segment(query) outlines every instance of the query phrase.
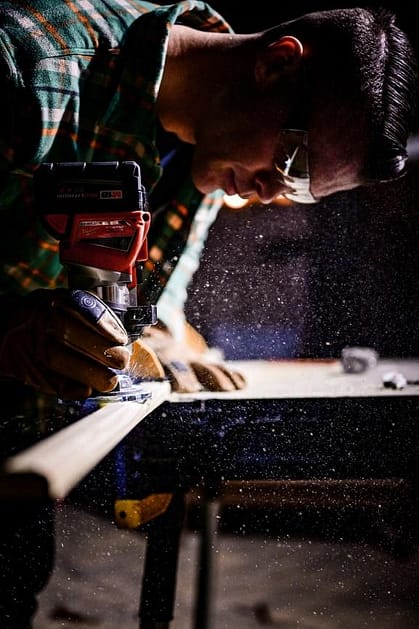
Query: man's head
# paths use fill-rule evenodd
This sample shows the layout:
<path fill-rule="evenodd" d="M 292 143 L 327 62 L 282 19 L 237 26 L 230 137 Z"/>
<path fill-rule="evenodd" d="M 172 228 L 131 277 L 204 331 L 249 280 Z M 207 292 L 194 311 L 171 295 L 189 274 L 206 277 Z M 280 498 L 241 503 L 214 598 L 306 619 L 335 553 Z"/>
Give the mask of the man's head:
<path fill-rule="evenodd" d="M 392 180 L 402 175 L 406 162 L 406 145 L 416 97 L 416 63 L 409 41 L 395 23 L 394 17 L 388 11 L 353 8 L 312 13 L 252 36 L 239 36 L 241 43 L 231 47 L 237 61 L 242 56 L 242 67 L 238 63 L 229 87 L 221 86 L 209 110 L 207 130 L 202 126 L 198 129 L 193 175 L 197 186 L 205 192 L 216 186 L 245 197 L 257 195 L 264 203 L 293 187 L 303 190 L 305 195 L 296 194 L 295 200 L 309 200 L 307 190 L 317 199 L 341 190 L 351 189 L 371 182 Z M 253 75 L 246 75 L 244 59 L 251 62 Z M 218 127 L 210 116 L 218 106 Z M 298 130 L 297 134 L 283 133 L 283 130 Z M 296 173 L 302 176 L 295 182 L 291 176 Z M 227 51 L 225 66 L 231 70 L 229 64 Z M 311 181 L 303 181 L 307 174 Z"/>
<path fill-rule="evenodd" d="M 306 75 L 307 123 L 309 132 L 311 172 L 315 197 L 319 197 L 364 183 L 391 180 L 403 175 L 407 159 L 406 145 L 413 113 L 417 79 L 413 52 L 406 37 L 395 24 L 394 16 L 387 11 L 355 8 L 312 13 L 281 27 L 280 31 L 290 32 L 303 43 L 303 71 Z M 330 159 L 321 159 L 322 152 Z M 323 174 L 317 172 L 321 168 Z"/>

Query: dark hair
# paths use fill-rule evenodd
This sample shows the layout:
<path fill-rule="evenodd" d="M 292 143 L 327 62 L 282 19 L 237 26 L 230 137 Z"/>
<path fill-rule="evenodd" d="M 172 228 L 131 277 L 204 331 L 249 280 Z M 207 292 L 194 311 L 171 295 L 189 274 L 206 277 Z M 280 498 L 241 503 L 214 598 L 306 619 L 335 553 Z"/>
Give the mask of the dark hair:
<path fill-rule="evenodd" d="M 384 8 L 355 8 L 337 9 L 314 12 L 270 30 L 277 33 L 285 31 L 313 44 L 313 56 L 323 58 L 328 55 L 328 64 L 333 63 L 343 79 L 356 89 L 365 108 L 369 130 L 369 146 L 364 175 L 365 181 L 384 181 L 397 178 L 403 174 L 407 160 L 407 141 L 414 122 L 415 105 L 417 98 L 417 60 L 407 34 L 397 26 L 395 14 Z M 330 46 L 335 46 L 336 53 L 330 62 Z"/>
<path fill-rule="evenodd" d="M 383 181 L 396 178 L 404 173 L 407 160 L 407 140 L 413 124 L 417 94 L 417 61 L 408 37 L 396 24 L 395 14 L 385 9 L 364 9 L 366 29 L 360 29 L 354 45 L 355 52 L 361 63 L 360 71 L 371 131 L 371 145 L 364 175 L 370 180 Z"/>

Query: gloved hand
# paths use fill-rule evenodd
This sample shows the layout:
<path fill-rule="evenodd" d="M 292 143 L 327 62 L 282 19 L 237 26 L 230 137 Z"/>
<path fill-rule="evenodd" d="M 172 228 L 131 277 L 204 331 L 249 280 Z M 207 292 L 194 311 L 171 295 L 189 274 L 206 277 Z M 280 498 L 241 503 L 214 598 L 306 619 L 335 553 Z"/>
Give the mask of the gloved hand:
<path fill-rule="evenodd" d="M 97 296 L 87 291 L 62 289 L 50 290 L 39 289 L 24 297 L 4 296 L 0 299 L 3 310 L 2 318 L 3 328 L 0 332 L 0 376 L 10 377 L 32 386 L 42 393 L 55 395 L 64 399 L 83 399 L 90 396 L 93 391 L 108 392 L 114 389 L 117 384 L 117 376 L 112 369 L 122 370 L 128 366 L 130 354 L 128 348 L 123 346 L 128 343 L 128 336 L 121 322 L 111 309 Z"/>
<path fill-rule="evenodd" d="M 167 328 L 161 322 L 156 325 L 146 327 L 141 338 L 133 343 L 129 370 L 132 375 L 147 379 L 158 379 L 165 375 L 170 380 L 173 392 L 195 392 L 200 390 L 221 391 L 230 391 L 244 388 L 246 382 L 242 374 L 232 370 L 220 360 L 214 360 L 209 349 L 201 335 L 188 324 L 184 342 L 176 341 Z"/>

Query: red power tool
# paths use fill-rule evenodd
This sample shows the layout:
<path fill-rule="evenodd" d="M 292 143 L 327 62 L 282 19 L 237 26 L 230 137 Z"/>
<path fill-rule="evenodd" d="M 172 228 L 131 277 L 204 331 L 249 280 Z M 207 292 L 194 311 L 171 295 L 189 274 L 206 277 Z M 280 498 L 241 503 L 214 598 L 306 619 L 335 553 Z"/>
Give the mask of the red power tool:
<path fill-rule="evenodd" d="M 68 162 L 42 163 L 35 173 L 34 182 L 35 200 L 39 214 L 48 230 L 59 242 L 60 260 L 67 270 L 69 288 L 89 290 L 95 293 L 112 308 L 124 324 L 131 341 L 140 336 L 144 326 L 157 323 L 157 310 L 155 305 L 137 306 L 137 286 L 142 270 L 141 262 L 147 259 L 147 235 L 150 224 L 150 214 L 147 209 L 147 196 L 141 181 L 140 167 L 133 161 L 118 162 Z"/>

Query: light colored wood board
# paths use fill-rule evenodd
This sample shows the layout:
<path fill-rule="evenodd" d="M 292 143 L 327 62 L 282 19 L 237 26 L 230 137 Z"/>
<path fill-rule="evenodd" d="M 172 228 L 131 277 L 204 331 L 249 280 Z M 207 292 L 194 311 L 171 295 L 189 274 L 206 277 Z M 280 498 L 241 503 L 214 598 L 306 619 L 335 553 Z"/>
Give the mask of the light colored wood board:
<path fill-rule="evenodd" d="M 168 382 L 155 382 L 146 385 L 153 395 L 150 399 L 142 403 L 127 401 L 110 403 L 48 437 L 31 447 L 5 461 L 4 470 L 6 475 L 32 474 L 40 479 L 46 479 L 49 499 L 62 498 L 114 448 L 134 427 L 169 397 L 170 389 Z"/>
<path fill-rule="evenodd" d="M 247 385 L 244 389 L 223 393 L 205 391 L 189 394 L 172 393 L 170 400 L 175 403 L 196 400 L 216 399 L 220 400 L 283 399 L 336 398 L 373 397 L 419 396 L 419 384 L 410 384 L 399 390 L 385 388 L 382 383 L 383 375 L 390 371 L 400 371 L 410 380 L 419 381 L 419 360 L 389 360 L 379 360 L 377 366 L 361 374 L 350 374 L 344 373 L 340 360 L 278 360 L 230 361 L 226 363 L 231 369 L 239 371 L 246 377 Z"/>

